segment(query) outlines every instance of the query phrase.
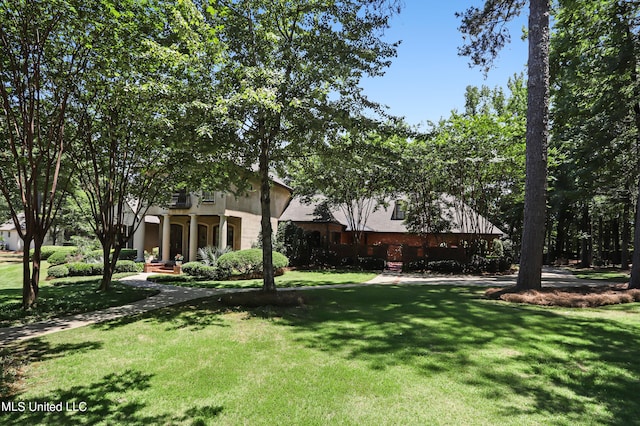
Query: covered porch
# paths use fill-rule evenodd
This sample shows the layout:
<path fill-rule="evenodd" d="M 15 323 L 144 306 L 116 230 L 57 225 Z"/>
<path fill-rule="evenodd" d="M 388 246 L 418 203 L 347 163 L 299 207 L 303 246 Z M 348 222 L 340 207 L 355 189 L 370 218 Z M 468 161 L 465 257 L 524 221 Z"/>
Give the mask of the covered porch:
<path fill-rule="evenodd" d="M 184 261 L 196 261 L 198 249 L 209 246 L 213 246 L 238 250 L 241 244 L 240 238 L 242 231 L 242 219 L 238 217 L 222 215 L 200 215 L 193 213 L 187 214 L 177 214 L 147 215 L 143 224 L 139 226 L 137 231 L 134 235 L 134 246 L 138 251 L 137 256 L 139 260 L 143 260 L 145 251 L 150 252 L 157 246 L 160 252 L 160 260 L 167 262 L 174 261 L 176 255 L 180 254 L 184 257 Z"/>

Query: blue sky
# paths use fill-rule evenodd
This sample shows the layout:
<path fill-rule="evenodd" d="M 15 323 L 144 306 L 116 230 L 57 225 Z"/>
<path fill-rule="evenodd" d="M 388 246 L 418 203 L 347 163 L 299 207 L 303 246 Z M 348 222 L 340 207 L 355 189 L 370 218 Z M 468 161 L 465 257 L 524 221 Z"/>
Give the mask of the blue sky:
<path fill-rule="evenodd" d="M 365 93 L 372 100 L 388 106 L 391 114 L 404 117 L 410 125 L 425 124 L 427 120 L 436 121 L 443 117 L 448 117 L 453 109 L 463 110 L 465 89 L 467 85 L 479 86 L 484 84 L 490 87 L 500 86 L 505 88 L 508 80 L 514 73 L 526 72 L 527 42 L 521 40 L 522 29 L 526 24 L 528 10 L 524 9 L 519 19 L 510 25 L 511 43 L 504 48 L 486 79 L 479 67 L 470 68 L 468 58 L 458 56 L 458 47 L 462 45 L 462 36 L 458 29 L 461 21 L 454 15 L 456 11 L 462 11 L 471 5 L 482 7 L 483 0 L 462 0 L 448 1 L 426 0 L 404 0 L 404 7 L 400 15 L 395 16 L 385 37 L 389 41 L 402 40 L 397 56 L 384 76 L 365 80 L 362 85 Z"/>

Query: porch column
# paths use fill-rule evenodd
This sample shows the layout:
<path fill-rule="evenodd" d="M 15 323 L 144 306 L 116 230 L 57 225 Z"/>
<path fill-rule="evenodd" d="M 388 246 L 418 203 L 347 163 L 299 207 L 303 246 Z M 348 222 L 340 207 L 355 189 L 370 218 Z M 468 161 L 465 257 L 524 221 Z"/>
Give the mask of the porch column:
<path fill-rule="evenodd" d="M 197 234 L 198 230 L 197 215 L 192 213 L 193 214 L 189 214 L 190 218 L 189 239 L 189 244 L 188 261 L 196 261 L 197 257 L 197 250 L 198 236 Z"/>
<path fill-rule="evenodd" d="M 162 237 L 162 262 L 166 262 L 170 261 L 170 218 L 169 214 L 163 214 Z"/>
<path fill-rule="evenodd" d="M 137 229 L 134 234 L 133 238 L 134 242 L 134 246 L 137 250 L 137 256 L 136 261 L 144 261 L 144 248 L 146 225 L 145 221 L 143 217 Z"/>
<path fill-rule="evenodd" d="M 227 216 L 225 215 L 220 215 L 219 232 L 218 239 L 219 237 L 218 246 L 221 249 L 225 249 L 227 246 L 227 235 L 228 231 L 227 220 Z"/>

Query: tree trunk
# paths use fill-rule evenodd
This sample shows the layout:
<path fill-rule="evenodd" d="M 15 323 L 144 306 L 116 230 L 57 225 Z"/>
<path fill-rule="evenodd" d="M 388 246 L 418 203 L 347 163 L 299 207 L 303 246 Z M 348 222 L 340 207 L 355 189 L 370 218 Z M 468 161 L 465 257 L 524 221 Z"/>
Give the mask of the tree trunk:
<path fill-rule="evenodd" d="M 31 267 L 29 255 L 29 248 L 31 244 L 32 238 L 26 236 L 23 240 L 24 245 L 23 254 L 23 281 L 22 304 L 23 309 L 27 310 L 34 306 L 37 300 L 38 292 L 38 287 L 33 285 L 33 282 L 31 278 Z"/>
<path fill-rule="evenodd" d="M 566 257 L 566 240 L 567 212 L 563 202 L 561 204 L 559 211 L 556 232 L 556 240 L 555 255 L 556 259 L 560 260 L 564 260 Z"/>
<path fill-rule="evenodd" d="M 620 263 L 620 259 L 619 254 L 621 249 L 620 242 L 620 234 L 619 229 L 620 225 L 618 216 L 612 221 L 612 237 L 613 249 L 611 257 L 611 261 L 614 265 Z"/>
<path fill-rule="evenodd" d="M 630 282 L 628 288 L 640 289 L 640 197 L 638 197 L 636 205 L 635 225 L 634 236 L 634 241 L 633 246 L 634 248 L 632 257 L 631 272 Z M 640 194 L 640 178 L 638 184 L 638 191 Z"/>
<path fill-rule="evenodd" d="M 622 226 L 621 251 L 621 270 L 629 270 L 629 256 L 630 228 L 629 220 L 630 216 L 630 201 L 627 196 L 624 203 L 622 222 L 623 222 Z"/>
<path fill-rule="evenodd" d="M 550 7 L 549 0 L 531 0 L 528 26 L 529 32 L 528 87 L 527 126 L 526 135 L 526 171 L 524 217 L 520 266 L 517 283 L 517 289 L 541 289 L 541 278 L 545 232 L 547 168 L 547 153 L 549 102 L 549 17 Z"/>
<path fill-rule="evenodd" d="M 259 161 L 259 172 L 261 184 L 260 198 L 261 202 L 261 225 L 262 239 L 263 261 L 263 291 L 268 292 L 275 292 L 276 290 L 274 275 L 272 253 L 273 249 L 272 242 L 271 211 L 270 192 L 269 163 L 268 142 L 263 140 L 261 143 L 261 149 Z"/>
<path fill-rule="evenodd" d="M 581 228 L 582 235 L 580 239 L 581 249 L 581 257 L 580 266 L 583 268 L 587 268 L 591 267 L 591 246 L 592 248 L 591 239 L 592 239 L 591 232 L 590 220 L 589 211 L 588 205 L 585 204 L 583 207 L 581 223 L 580 230 Z"/>
<path fill-rule="evenodd" d="M 103 273 L 99 288 L 99 291 L 105 292 L 109 290 L 111 281 L 113 275 L 113 271 L 110 253 L 111 248 L 109 244 L 103 242 Z"/>

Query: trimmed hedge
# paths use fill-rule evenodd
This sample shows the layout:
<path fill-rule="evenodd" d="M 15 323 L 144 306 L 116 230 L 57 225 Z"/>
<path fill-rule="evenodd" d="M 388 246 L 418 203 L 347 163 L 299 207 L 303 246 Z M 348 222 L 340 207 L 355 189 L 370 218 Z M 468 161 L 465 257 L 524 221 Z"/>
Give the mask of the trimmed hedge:
<path fill-rule="evenodd" d="M 47 260 L 50 256 L 56 252 L 60 251 L 71 252 L 77 252 L 77 246 L 64 246 L 46 245 L 41 246 L 41 260 Z M 30 249 L 29 255 L 31 260 L 35 249 Z"/>
<path fill-rule="evenodd" d="M 48 278 L 61 278 L 69 276 L 70 271 L 69 270 L 65 265 L 58 265 L 56 266 L 52 266 L 48 268 Z"/>
<path fill-rule="evenodd" d="M 428 262 L 428 268 L 432 271 L 436 272 L 449 273 L 462 273 L 464 270 L 464 265 L 459 262 L 455 260 L 441 260 L 435 261 Z"/>
<path fill-rule="evenodd" d="M 92 264 L 81 262 L 73 262 L 65 265 L 69 271 L 69 276 L 84 276 L 101 275 L 103 272 L 103 268 L 101 264 Z"/>
<path fill-rule="evenodd" d="M 77 252 L 77 248 L 72 246 L 63 246 L 56 250 L 48 257 L 46 259 L 49 264 L 53 266 L 63 264 L 67 262 L 69 257 L 74 256 Z M 45 259 L 44 257 L 41 258 Z"/>
<path fill-rule="evenodd" d="M 213 280 L 221 279 L 225 276 L 220 269 L 216 267 L 206 265 L 200 262 L 189 262 L 182 265 L 182 271 L 186 274 L 195 277 L 204 279 Z"/>
<path fill-rule="evenodd" d="M 135 261 L 137 257 L 137 249 L 122 248 L 120 252 L 118 258 L 120 260 L 126 260 Z"/>
<path fill-rule="evenodd" d="M 228 274 L 249 275 L 262 273 L 262 249 L 247 249 L 224 254 L 218 258 L 217 267 L 221 270 L 223 274 Z M 285 255 L 275 251 L 273 253 L 273 265 L 274 269 L 280 269 L 288 266 L 289 261 Z"/>
<path fill-rule="evenodd" d="M 97 263 L 73 262 L 61 265 L 52 266 L 48 268 L 48 277 L 53 278 L 60 278 L 68 276 L 95 276 L 103 274 L 103 264 Z M 144 265 L 141 263 L 125 260 L 116 262 L 114 273 L 131 272 L 142 272 Z"/>
<path fill-rule="evenodd" d="M 385 260 L 380 258 L 370 257 L 358 257 L 358 265 L 360 269 L 365 270 L 383 270 L 385 267 Z"/>
<path fill-rule="evenodd" d="M 115 273 L 130 272 L 142 272 L 144 267 L 143 263 L 137 263 L 131 260 L 120 260 L 116 262 Z"/>

